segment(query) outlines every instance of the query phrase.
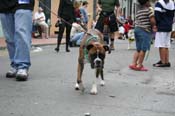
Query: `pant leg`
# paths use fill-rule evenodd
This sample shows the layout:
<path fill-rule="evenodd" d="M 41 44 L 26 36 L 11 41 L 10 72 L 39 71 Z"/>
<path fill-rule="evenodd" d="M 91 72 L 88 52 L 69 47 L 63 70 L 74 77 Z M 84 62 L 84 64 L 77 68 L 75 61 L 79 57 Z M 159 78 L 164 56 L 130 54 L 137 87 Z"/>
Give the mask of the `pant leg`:
<path fill-rule="evenodd" d="M 32 24 L 32 12 L 31 10 L 27 10 L 19 9 L 21 10 L 17 10 L 14 15 L 15 23 L 15 30 L 14 39 L 16 47 L 15 53 L 14 60 L 18 67 L 18 69 L 27 69 L 29 68 L 31 64 L 30 57 L 31 40 Z"/>
<path fill-rule="evenodd" d="M 4 14 L 3 12 L 1 15 L 0 13 L 0 17 L 3 31 L 6 41 L 7 47 L 8 52 L 11 63 L 11 66 L 15 68 L 16 68 L 16 66 L 14 60 L 15 52 L 16 48 L 14 38 L 15 29 L 14 22 L 14 14 L 12 13 Z"/>
<path fill-rule="evenodd" d="M 70 34 L 72 26 L 70 25 L 71 23 L 70 24 L 66 24 L 66 48 L 67 48 L 70 42 Z"/>

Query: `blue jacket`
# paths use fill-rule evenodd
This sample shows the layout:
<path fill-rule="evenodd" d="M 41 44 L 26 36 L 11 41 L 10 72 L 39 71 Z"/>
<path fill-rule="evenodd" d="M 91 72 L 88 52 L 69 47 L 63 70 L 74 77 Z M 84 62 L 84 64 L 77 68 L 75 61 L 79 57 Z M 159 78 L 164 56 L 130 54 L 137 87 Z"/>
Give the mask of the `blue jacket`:
<path fill-rule="evenodd" d="M 83 23 L 86 23 L 87 25 L 88 21 L 88 15 L 85 9 L 86 8 L 81 7 L 80 10 L 81 13 L 83 17 Z"/>
<path fill-rule="evenodd" d="M 164 1 L 165 0 L 159 0 L 155 5 L 155 15 L 156 23 L 158 30 L 158 32 L 168 32 L 172 31 L 172 26 L 174 17 L 175 5 L 173 1 L 172 0 L 168 1 L 170 2 L 166 4 Z"/>

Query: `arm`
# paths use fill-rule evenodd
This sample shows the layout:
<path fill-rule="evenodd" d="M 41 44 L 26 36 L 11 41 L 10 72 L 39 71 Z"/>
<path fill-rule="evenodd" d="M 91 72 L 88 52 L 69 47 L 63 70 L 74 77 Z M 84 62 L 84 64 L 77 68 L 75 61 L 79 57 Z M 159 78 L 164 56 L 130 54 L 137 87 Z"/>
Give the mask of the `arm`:
<path fill-rule="evenodd" d="M 152 29 L 155 33 L 157 31 L 156 20 L 154 15 L 154 11 L 152 7 L 148 8 L 150 9 L 150 14 L 149 12 L 150 16 L 149 14 L 150 19 L 151 27 L 152 25 Z"/>

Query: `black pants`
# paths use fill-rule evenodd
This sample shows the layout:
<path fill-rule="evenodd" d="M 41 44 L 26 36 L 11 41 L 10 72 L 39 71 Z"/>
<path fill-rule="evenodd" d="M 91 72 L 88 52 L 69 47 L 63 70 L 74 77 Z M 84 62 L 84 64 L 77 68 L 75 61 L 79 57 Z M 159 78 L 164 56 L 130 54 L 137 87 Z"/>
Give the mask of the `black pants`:
<path fill-rule="evenodd" d="M 62 21 L 60 25 L 59 23 L 59 30 L 57 40 L 58 38 L 58 44 L 57 42 L 58 46 L 57 46 L 58 48 L 60 44 L 63 37 L 64 31 L 66 27 L 66 45 L 67 49 L 70 42 L 70 34 L 72 26 L 72 21 L 68 21 L 64 22 Z"/>

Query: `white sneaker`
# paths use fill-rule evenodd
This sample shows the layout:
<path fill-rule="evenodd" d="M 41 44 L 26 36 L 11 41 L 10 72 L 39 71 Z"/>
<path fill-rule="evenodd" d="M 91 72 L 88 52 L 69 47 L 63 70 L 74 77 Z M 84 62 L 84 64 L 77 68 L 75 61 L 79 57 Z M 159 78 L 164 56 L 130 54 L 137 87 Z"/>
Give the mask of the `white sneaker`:
<path fill-rule="evenodd" d="M 8 78 L 12 78 L 16 76 L 17 70 L 18 69 L 16 69 L 12 67 L 11 67 L 9 71 L 6 73 L 6 77 Z"/>
<path fill-rule="evenodd" d="M 26 69 L 19 69 L 16 74 L 16 80 L 19 81 L 26 81 L 28 78 L 28 70 Z"/>

